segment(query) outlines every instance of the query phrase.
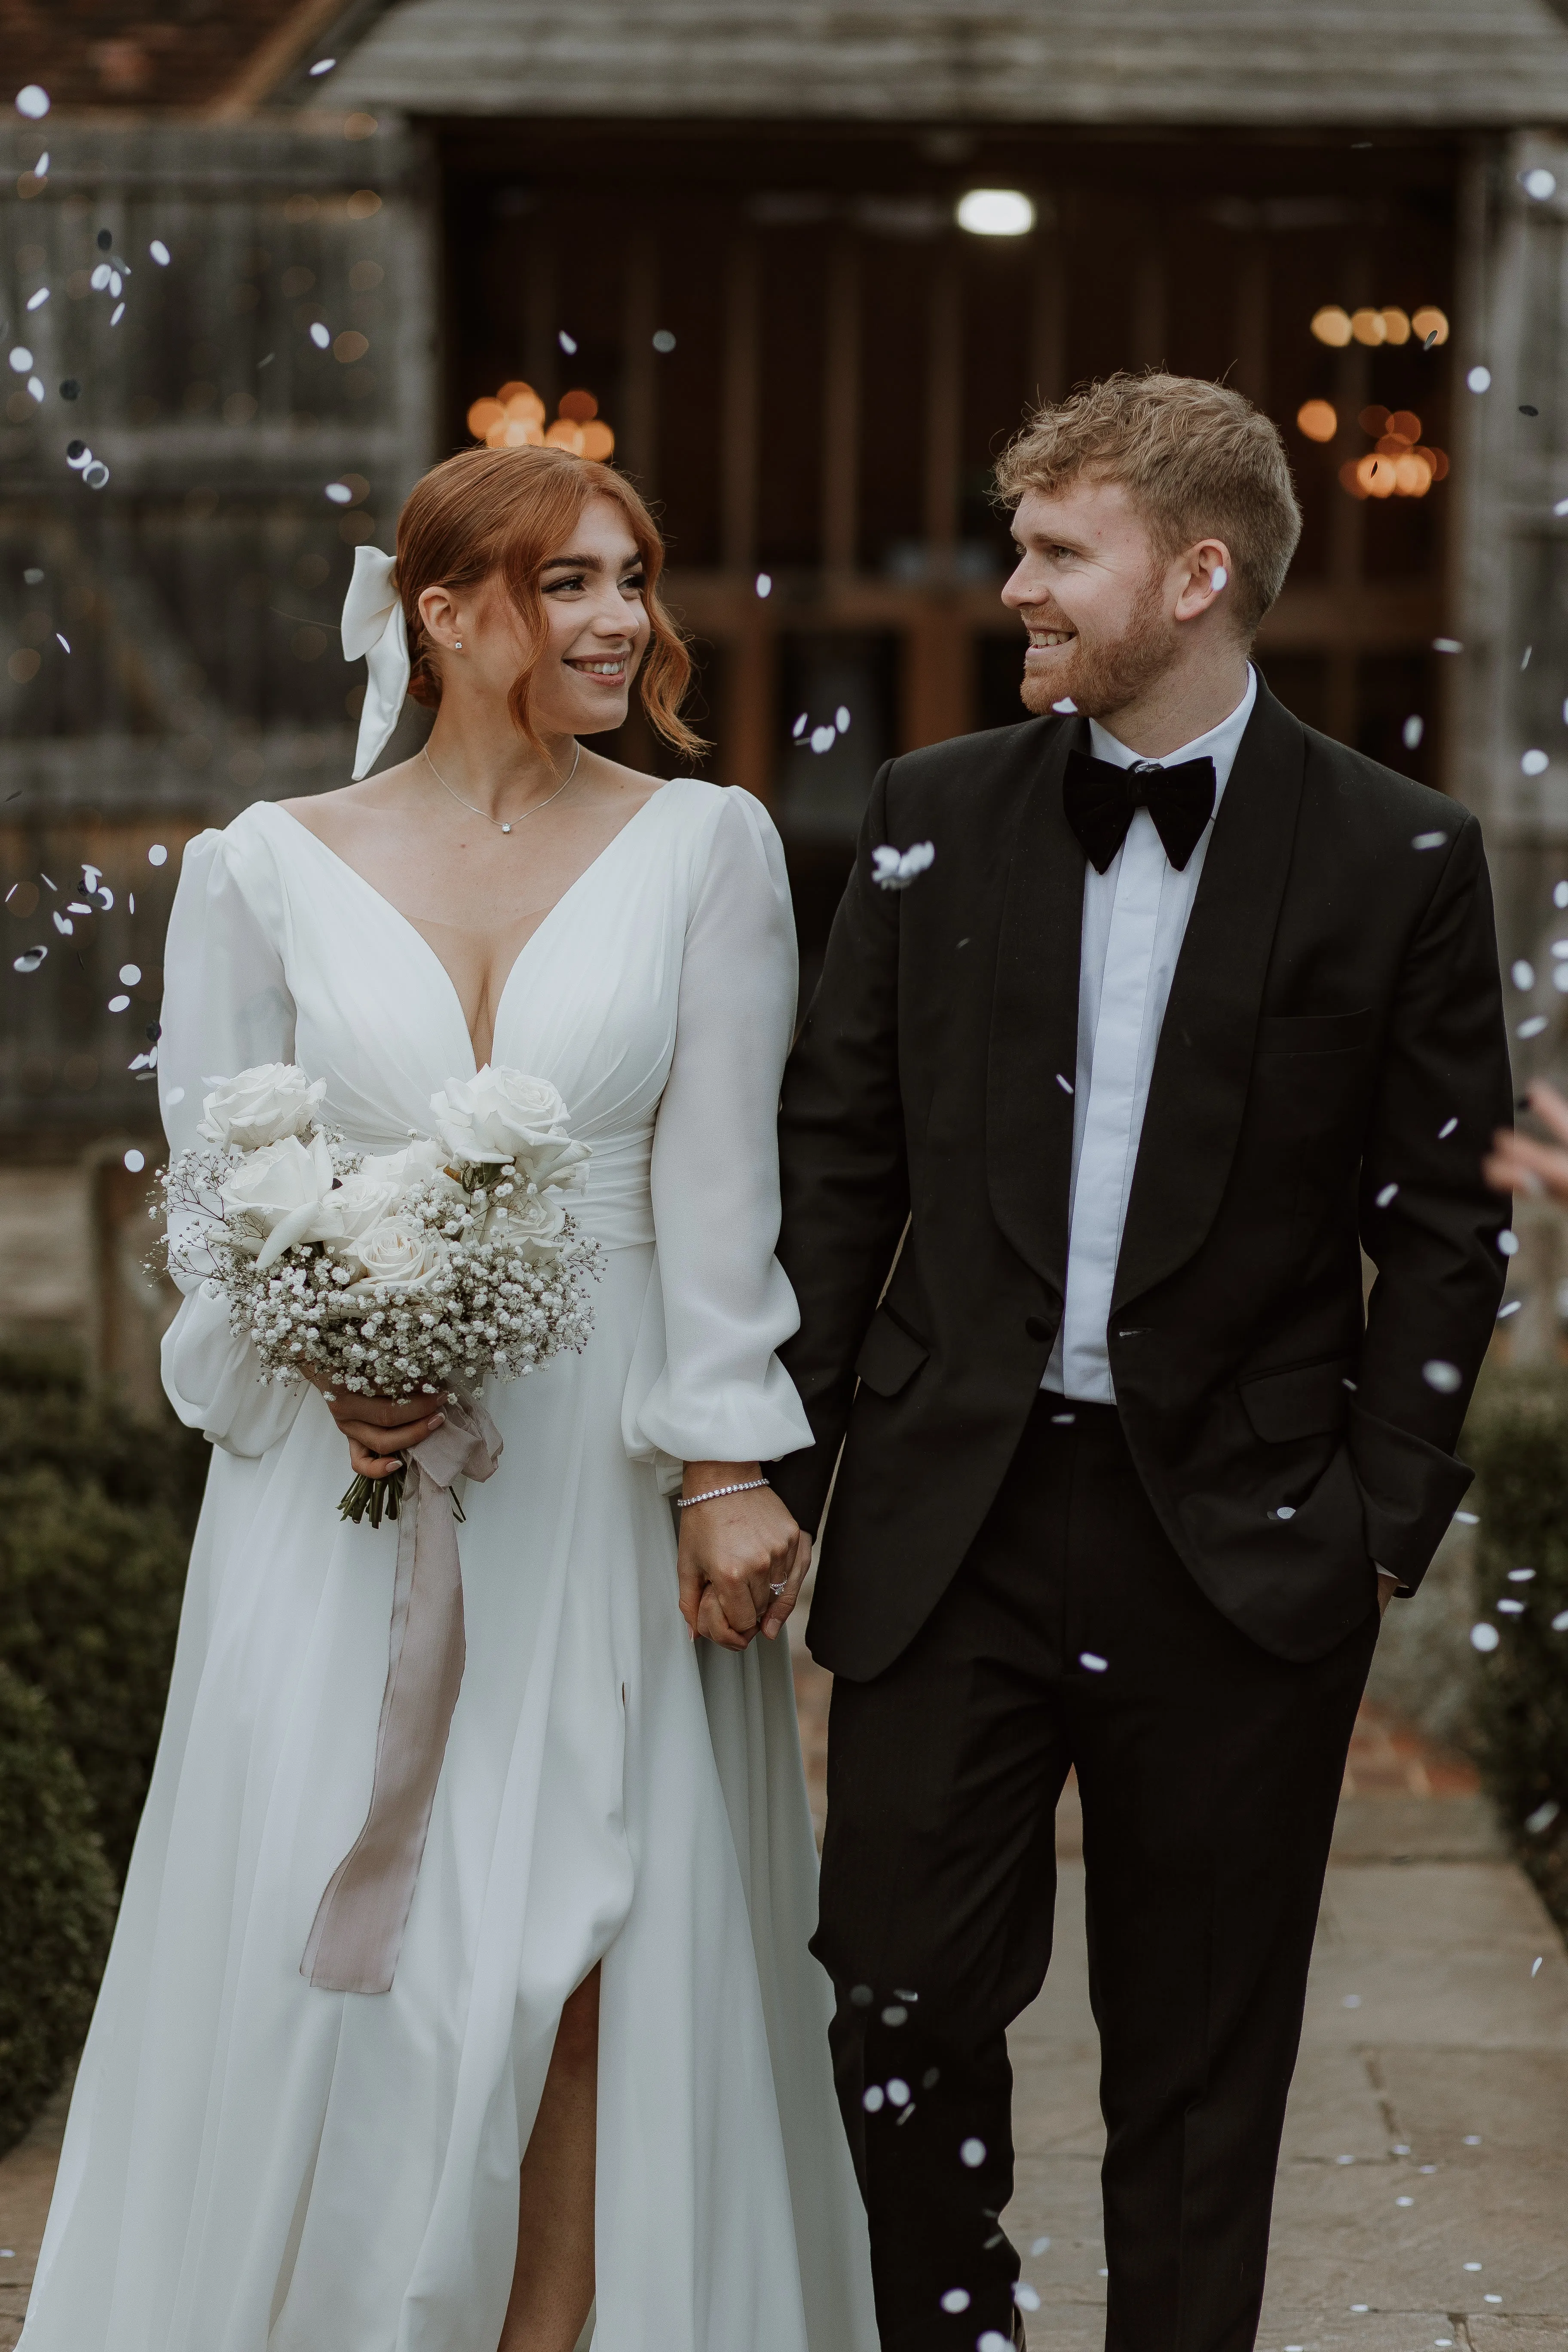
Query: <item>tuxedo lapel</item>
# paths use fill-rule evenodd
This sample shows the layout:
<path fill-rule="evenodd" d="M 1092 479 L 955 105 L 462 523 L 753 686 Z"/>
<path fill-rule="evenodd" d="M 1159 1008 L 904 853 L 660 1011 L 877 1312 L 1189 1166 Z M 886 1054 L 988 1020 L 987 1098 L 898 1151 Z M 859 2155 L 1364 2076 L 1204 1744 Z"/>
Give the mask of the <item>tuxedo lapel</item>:
<path fill-rule="evenodd" d="M 990 1034 L 987 1087 L 987 1166 L 992 1208 L 1009 1241 L 1061 1296 L 1065 1288 L 1077 1053 L 1079 986 L 1085 856 L 1063 813 L 1062 785 L 1068 751 L 1087 746 L 1088 725 L 1079 719 L 1057 728 L 1025 796 L 1005 884 Z"/>
<path fill-rule="evenodd" d="M 1167 1277 L 1194 1255 L 1207 1234 L 1224 1192 L 1243 1118 L 1260 1002 L 1290 860 L 1304 775 L 1306 731 L 1268 692 L 1259 678 L 1257 701 L 1219 808 L 1162 1026 L 1117 1272 L 1112 1312 Z"/>

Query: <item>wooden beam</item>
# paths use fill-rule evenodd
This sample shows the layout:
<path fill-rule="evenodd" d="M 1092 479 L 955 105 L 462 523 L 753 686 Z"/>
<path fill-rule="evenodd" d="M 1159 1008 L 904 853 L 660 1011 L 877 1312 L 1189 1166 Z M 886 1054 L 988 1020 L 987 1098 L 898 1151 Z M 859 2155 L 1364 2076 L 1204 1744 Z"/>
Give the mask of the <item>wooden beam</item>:
<path fill-rule="evenodd" d="M 339 18 L 348 13 L 344 0 L 296 0 L 281 20 L 255 50 L 237 76 L 206 110 L 209 121 L 219 122 L 244 119 L 257 110 Z"/>
<path fill-rule="evenodd" d="M 973 639 L 961 601 L 942 596 L 920 596 L 910 612 L 904 641 L 900 696 L 900 751 L 908 751 L 944 740 L 973 727 Z"/>
<path fill-rule="evenodd" d="M 1063 252 L 1064 227 L 1059 205 L 1045 195 L 1038 201 L 1032 278 L 1029 406 L 1058 401 L 1066 392 L 1065 320 L 1066 288 Z"/>
<path fill-rule="evenodd" d="M 932 268 L 928 310 L 927 403 L 924 478 L 924 535 L 934 570 L 948 569 L 957 546 L 960 520 L 960 472 L 962 450 L 963 310 L 960 257 L 955 239 L 950 236 L 939 247 Z"/>
<path fill-rule="evenodd" d="M 740 631 L 730 638 L 727 649 L 723 721 L 719 750 L 723 782 L 743 788 L 770 807 L 773 803 L 776 678 L 776 636 L 754 601 Z"/>
<path fill-rule="evenodd" d="M 657 362 L 652 339 L 658 324 L 658 260 L 657 241 L 650 226 L 635 228 L 628 242 L 623 291 L 623 415 L 614 422 L 617 436 L 616 459 L 635 478 L 646 497 L 656 494 L 658 411 Z"/>
<path fill-rule="evenodd" d="M 836 241 L 829 259 L 826 292 L 826 351 L 823 422 L 824 446 L 822 534 L 822 565 L 831 574 L 853 573 L 858 559 L 860 410 L 859 251 L 847 230 Z"/>
<path fill-rule="evenodd" d="M 760 257 L 754 235 L 742 230 L 731 240 L 727 274 L 721 467 L 721 544 L 726 568 L 749 573 L 755 561 L 756 491 L 760 434 Z"/>

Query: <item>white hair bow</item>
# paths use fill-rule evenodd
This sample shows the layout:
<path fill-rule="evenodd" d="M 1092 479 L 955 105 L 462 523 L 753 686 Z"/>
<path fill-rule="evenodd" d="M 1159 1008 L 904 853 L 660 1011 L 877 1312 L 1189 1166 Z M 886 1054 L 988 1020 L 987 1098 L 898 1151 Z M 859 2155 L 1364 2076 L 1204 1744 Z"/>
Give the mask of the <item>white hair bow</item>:
<path fill-rule="evenodd" d="M 342 642 L 345 661 L 367 658 L 368 677 L 353 772 L 355 781 L 363 779 L 376 762 L 395 728 L 408 688 L 411 667 L 402 600 L 392 583 L 394 559 L 377 548 L 363 544 L 355 549 L 353 572 L 342 614 Z"/>

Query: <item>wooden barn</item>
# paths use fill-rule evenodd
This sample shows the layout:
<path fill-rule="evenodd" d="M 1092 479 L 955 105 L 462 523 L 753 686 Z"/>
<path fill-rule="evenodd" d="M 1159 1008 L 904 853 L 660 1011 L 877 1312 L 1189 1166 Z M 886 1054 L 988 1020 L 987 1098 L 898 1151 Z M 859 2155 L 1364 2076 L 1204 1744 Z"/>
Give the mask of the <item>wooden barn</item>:
<path fill-rule="evenodd" d="M 156 11 L 91 0 L 67 12 L 6 11 L 15 105 L 0 135 L 0 305 L 9 361 L 0 427 L 0 818 L 7 912 L 0 1074 L 0 1254 L 9 1328 L 85 1334 L 103 1371 L 146 1394 L 161 1303 L 140 1213 L 157 1139 L 150 1068 L 162 929 L 183 840 L 254 799 L 345 781 L 359 694 L 334 631 L 354 544 L 390 540 L 409 482 L 503 415 L 598 431 L 658 504 L 672 545 L 671 598 L 697 642 L 707 773 L 765 798 L 787 840 L 807 969 L 820 947 L 874 768 L 889 752 L 1016 716 L 1020 639 L 997 602 L 1008 541 L 987 495 L 993 457 L 1031 401 L 1111 368 L 1158 363 L 1239 383 L 1285 430 L 1308 519 L 1300 557 L 1258 649 L 1271 685 L 1302 717 L 1466 800 L 1488 825 L 1508 953 L 1537 974 L 1515 997 L 1529 1064 L 1564 1057 L 1550 943 L 1554 881 L 1568 869 L 1568 407 L 1561 348 L 1568 318 L 1568 10 L 1549 0 L 580 0 L 568 11 L 528 0 L 183 0 Z M 655 745 L 631 726 L 626 756 L 654 765 Z"/>

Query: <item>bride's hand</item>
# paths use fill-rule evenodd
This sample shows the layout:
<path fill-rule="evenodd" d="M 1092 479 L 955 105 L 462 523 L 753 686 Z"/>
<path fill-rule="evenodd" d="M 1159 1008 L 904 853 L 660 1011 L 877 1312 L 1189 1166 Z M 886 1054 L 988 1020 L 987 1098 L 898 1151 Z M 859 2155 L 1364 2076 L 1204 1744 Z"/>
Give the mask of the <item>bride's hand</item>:
<path fill-rule="evenodd" d="M 424 1405 L 416 1411 L 413 1402 L 351 1394 L 336 1388 L 325 1375 L 310 1374 L 312 1383 L 322 1392 L 335 1423 L 347 1439 L 353 1473 L 373 1479 L 384 1478 L 401 1466 L 400 1456 L 444 1423 L 445 1413 Z"/>
<path fill-rule="evenodd" d="M 1568 1152 L 1510 1129 L 1499 1129 L 1495 1135 L 1493 1150 L 1483 1164 L 1484 1180 L 1497 1191 L 1539 1197 L 1543 1194 L 1568 1203 Z M 1526 1090 L 1529 1108 L 1561 1143 L 1568 1146 L 1568 1103 L 1552 1086 L 1538 1080 Z"/>
<path fill-rule="evenodd" d="M 811 1544 L 772 1488 L 759 1486 L 682 1511 L 679 1549 L 679 1606 L 693 1637 L 705 1637 L 730 1650 L 744 1651 L 761 1629 L 773 1640 L 789 1613 L 810 1560 Z M 682 1494 L 692 1497 L 716 1487 L 747 1484 L 761 1477 L 758 1465 L 687 1464 Z"/>

